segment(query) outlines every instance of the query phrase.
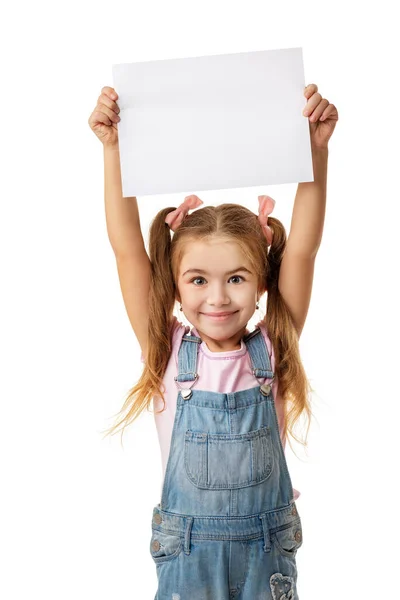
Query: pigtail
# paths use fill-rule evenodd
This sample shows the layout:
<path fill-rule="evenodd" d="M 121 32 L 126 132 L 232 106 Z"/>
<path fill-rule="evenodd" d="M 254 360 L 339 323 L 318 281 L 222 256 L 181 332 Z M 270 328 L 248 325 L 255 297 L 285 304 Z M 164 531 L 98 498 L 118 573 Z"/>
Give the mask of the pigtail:
<path fill-rule="evenodd" d="M 151 264 L 151 277 L 149 301 L 148 350 L 146 363 L 154 392 L 162 398 L 165 406 L 165 401 L 161 389 L 163 376 L 167 366 L 171 351 L 171 326 L 175 301 L 175 287 L 173 274 L 171 266 L 171 231 L 169 225 L 165 222 L 165 218 L 169 212 L 173 211 L 175 207 L 169 207 L 158 212 L 150 227 L 149 240 L 149 256 Z"/>
<path fill-rule="evenodd" d="M 149 409 L 153 396 L 157 395 L 161 397 L 165 405 L 163 393 L 165 391 L 162 380 L 167 366 L 171 351 L 171 336 L 170 327 L 172 320 L 174 305 L 174 284 L 170 258 L 171 248 L 171 232 L 169 227 L 165 222 L 165 217 L 174 208 L 167 208 L 161 210 L 151 222 L 149 236 L 149 256 L 151 263 L 151 274 L 149 300 L 149 319 L 147 353 L 143 372 L 137 383 L 130 389 L 122 407 L 118 414 L 122 416 L 114 425 L 105 431 L 105 435 L 117 433 L 118 427 L 122 425 L 121 442 L 125 428 L 137 418 L 143 410 Z"/>
<path fill-rule="evenodd" d="M 287 430 L 296 441 L 302 443 L 306 446 L 307 442 L 303 442 L 294 434 L 293 425 L 304 412 L 308 420 L 308 425 L 305 439 L 306 441 L 311 421 L 312 412 L 309 399 L 309 395 L 313 390 L 309 382 L 301 359 L 299 345 L 299 337 L 290 312 L 279 291 L 279 277 L 281 264 L 286 248 L 287 236 L 281 221 L 269 216 L 268 223 L 273 231 L 273 240 L 268 252 L 266 281 L 268 294 L 265 324 L 274 349 L 276 368 L 276 375 L 279 382 L 279 392 L 284 402 L 285 407 L 284 414 L 284 434 L 286 438 Z M 292 446 L 288 437 L 289 444 L 293 450 Z"/>
<path fill-rule="evenodd" d="M 151 282 L 149 302 L 149 336 L 158 335 L 157 342 L 166 348 L 170 346 L 169 331 L 168 327 L 171 321 L 174 307 L 174 296 L 175 288 L 173 275 L 171 267 L 171 231 L 169 227 L 165 222 L 165 216 L 175 208 L 167 208 L 160 211 L 150 225 L 149 242 L 149 256 L 151 264 Z M 157 344 L 155 339 L 153 344 Z M 156 332 L 154 327 L 156 324 Z"/>

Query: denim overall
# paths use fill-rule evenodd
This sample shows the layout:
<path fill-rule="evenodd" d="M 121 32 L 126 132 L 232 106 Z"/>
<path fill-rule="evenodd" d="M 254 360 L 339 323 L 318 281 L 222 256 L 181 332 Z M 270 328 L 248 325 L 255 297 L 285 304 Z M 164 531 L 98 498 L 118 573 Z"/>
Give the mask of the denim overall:
<path fill-rule="evenodd" d="M 179 385 L 179 383 L 198 381 L 197 360 L 200 338 L 189 333 L 183 336 L 178 356 L 178 375 L 174 378 L 179 389 L 170 449 L 160 502 L 153 509 L 150 553 L 156 565 L 158 589 L 154 600 L 298 600 L 297 583 L 296 553 L 302 542 L 302 525 L 293 497 L 293 489 L 279 433 L 278 421 L 272 391 L 272 381 L 244 390 L 228 393 L 218 393 Z M 269 355 L 261 330 L 257 328 L 244 337 L 255 379 L 274 379 Z"/>

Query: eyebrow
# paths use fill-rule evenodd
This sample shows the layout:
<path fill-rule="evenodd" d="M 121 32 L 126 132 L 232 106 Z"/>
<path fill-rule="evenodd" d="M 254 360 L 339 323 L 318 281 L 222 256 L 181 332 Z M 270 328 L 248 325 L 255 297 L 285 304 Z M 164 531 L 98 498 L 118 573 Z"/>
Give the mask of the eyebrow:
<path fill-rule="evenodd" d="M 249 274 L 253 273 L 246 268 L 247 267 L 242 266 L 226 273 L 225 275 L 228 275 L 241 271 L 245 272 Z M 188 273 L 193 273 L 191 272 L 200 273 L 207 275 L 209 273 L 201 269 L 193 268 L 188 270 L 183 273 L 182 277 Z"/>

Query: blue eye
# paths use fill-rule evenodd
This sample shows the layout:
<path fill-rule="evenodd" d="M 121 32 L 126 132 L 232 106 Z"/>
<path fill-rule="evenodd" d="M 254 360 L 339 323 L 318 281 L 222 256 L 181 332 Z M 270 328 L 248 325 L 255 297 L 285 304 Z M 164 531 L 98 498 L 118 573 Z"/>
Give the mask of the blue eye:
<path fill-rule="evenodd" d="M 234 278 L 238 278 L 243 280 L 245 279 L 241 276 L 235 275 L 230 278 L 230 279 Z"/>
<path fill-rule="evenodd" d="M 190 281 L 192 283 L 197 280 L 200 279 L 204 279 L 200 277 L 197 277 L 193 279 Z"/>
<path fill-rule="evenodd" d="M 199 276 L 194 278 L 189 282 L 193 283 L 195 281 L 200 279 L 205 281 L 205 278 Z M 230 279 L 237 278 L 243 280 L 245 279 L 241 276 L 235 275 L 233 276 L 231 276 Z M 197 286 L 197 284 L 195 285 L 198 287 L 203 287 L 201 286 Z"/>

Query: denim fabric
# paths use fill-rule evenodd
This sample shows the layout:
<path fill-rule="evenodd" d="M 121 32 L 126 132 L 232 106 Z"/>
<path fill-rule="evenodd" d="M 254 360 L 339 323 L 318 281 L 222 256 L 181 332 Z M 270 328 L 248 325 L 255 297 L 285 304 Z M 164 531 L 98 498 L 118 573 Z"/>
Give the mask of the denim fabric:
<path fill-rule="evenodd" d="M 175 378 L 179 391 L 169 454 L 160 502 L 153 510 L 150 552 L 156 566 L 158 585 L 155 600 L 298 600 L 296 554 L 302 543 L 302 525 L 293 496 L 293 489 L 280 436 L 272 389 L 272 381 L 233 393 L 219 393 L 189 388 L 202 377 L 196 372 L 199 337 L 188 334 L 183 336 L 178 356 L 178 374 Z M 248 351 L 254 377 L 272 380 L 274 375 L 261 329 L 257 328 L 243 338 Z"/>

